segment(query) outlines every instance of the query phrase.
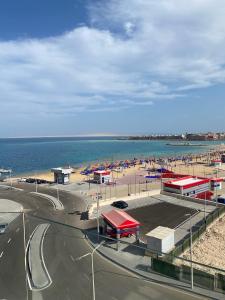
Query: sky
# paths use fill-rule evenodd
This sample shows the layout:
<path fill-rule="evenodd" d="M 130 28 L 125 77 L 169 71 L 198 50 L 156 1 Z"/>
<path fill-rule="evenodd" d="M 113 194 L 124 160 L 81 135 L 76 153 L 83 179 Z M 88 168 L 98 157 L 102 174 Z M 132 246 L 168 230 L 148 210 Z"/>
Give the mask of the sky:
<path fill-rule="evenodd" d="M 119 135 L 163 133 L 168 134 L 190 132 L 225 131 L 225 16 L 225 0 L 136 0 L 40 0 L 36 1 L 24 0 L 0 0 L 0 137 L 57 136 L 90 135 L 100 134 L 105 135 L 112 134 Z"/>

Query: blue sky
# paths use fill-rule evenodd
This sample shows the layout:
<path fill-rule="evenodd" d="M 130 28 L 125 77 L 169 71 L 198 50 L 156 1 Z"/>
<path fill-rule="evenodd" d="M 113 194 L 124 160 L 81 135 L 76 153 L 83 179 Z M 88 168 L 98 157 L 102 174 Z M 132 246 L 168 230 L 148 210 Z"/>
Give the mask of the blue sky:
<path fill-rule="evenodd" d="M 225 111 L 225 20 L 225 0 L 217 0 L 216 5 L 214 0 L 189 0 L 187 5 L 187 0 L 91 0 L 41 0 L 37 1 L 23 0 L 0 0 L 0 7 L 0 129 L 0 137 L 77 135 L 100 134 L 123 134 L 176 133 L 190 131 L 225 131 L 224 115 Z"/>

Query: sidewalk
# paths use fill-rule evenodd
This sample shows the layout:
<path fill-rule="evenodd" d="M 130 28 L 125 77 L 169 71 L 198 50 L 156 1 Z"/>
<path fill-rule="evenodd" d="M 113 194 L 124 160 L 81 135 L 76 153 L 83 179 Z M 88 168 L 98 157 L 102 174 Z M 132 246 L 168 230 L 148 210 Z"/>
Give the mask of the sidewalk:
<path fill-rule="evenodd" d="M 117 246 L 114 241 L 106 241 L 97 251 L 102 255 L 113 262 L 122 267 L 144 278 L 153 282 L 185 290 L 188 292 L 192 293 L 192 292 L 203 297 L 214 299 L 221 299 L 221 300 L 225 298 L 224 294 L 194 286 L 194 290 L 192 291 L 189 283 L 185 283 L 159 274 L 154 272 L 151 268 L 151 258 L 144 255 L 145 249 L 143 245 L 140 247 L 136 246 L 135 248 L 134 238 L 130 237 L 132 238 L 126 239 L 126 243 L 120 243 L 119 247 L 119 251 L 116 250 Z M 87 237 L 90 243 L 94 248 L 104 239 L 100 239 L 98 244 L 96 230 L 92 230 L 87 232 Z"/>

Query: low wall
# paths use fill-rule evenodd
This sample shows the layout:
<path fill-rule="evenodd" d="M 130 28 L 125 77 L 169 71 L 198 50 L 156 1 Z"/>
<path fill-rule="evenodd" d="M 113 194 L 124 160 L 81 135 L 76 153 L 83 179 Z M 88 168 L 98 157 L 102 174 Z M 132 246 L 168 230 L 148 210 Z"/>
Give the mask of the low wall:
<path fill-rule="evenodd" d="M 168 262 L 156 258 L 152 258 L 152 262 L 151 267 L 155 272 L 162 274 L 168 277 L 176 279 L 183 282 L 190 282 L 191 280 L 191 268 L 188 266 L 184 265 L 178 266 Z M 209 290 L 216 291 L 223 293 L 225 293 L 225 275 L 218 273 L 212 274 L 193 268 L 193 281 L 195 286 L 203 287 L 204 288 Z"/>
<path fill-rule="evenodd" d="M 196 203 L 200 204 L 204 204 L 205 201 L 208 205 L 216 206 L 216 202 L 211 201 L 207 200 L 204 200 L 190 197 L 181 195 L 179 194 L 163 191 L 161 190 L 160 194 L 176 198 L 182 200 L 182 199 L 185 200 Z"/>

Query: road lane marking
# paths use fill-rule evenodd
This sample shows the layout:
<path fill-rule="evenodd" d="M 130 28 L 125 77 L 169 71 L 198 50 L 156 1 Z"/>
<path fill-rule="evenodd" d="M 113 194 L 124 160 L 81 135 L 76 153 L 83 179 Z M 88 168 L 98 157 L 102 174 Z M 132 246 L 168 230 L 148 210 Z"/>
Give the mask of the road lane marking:
<path fill-rule="evenodd" d="M 8 238 L 10 239 L 7 241 L 8 245 L 11 241 L 11 238 Z"/>
<path fill-rule="evenodd" d="M 16 230 L 16 232 L 19 232 L 20 230 L 19 226 Z"/>
<path fill-rule="evenodd" d="M 75 260 L 73 256 L 71 254 L 70 256 L 71 259 L 74 263 Z"/>
<path fill-rule="evenodd" d="M 0 255 L 0 259 L 3 255 L 4 251 L 2 251 Z"/>

